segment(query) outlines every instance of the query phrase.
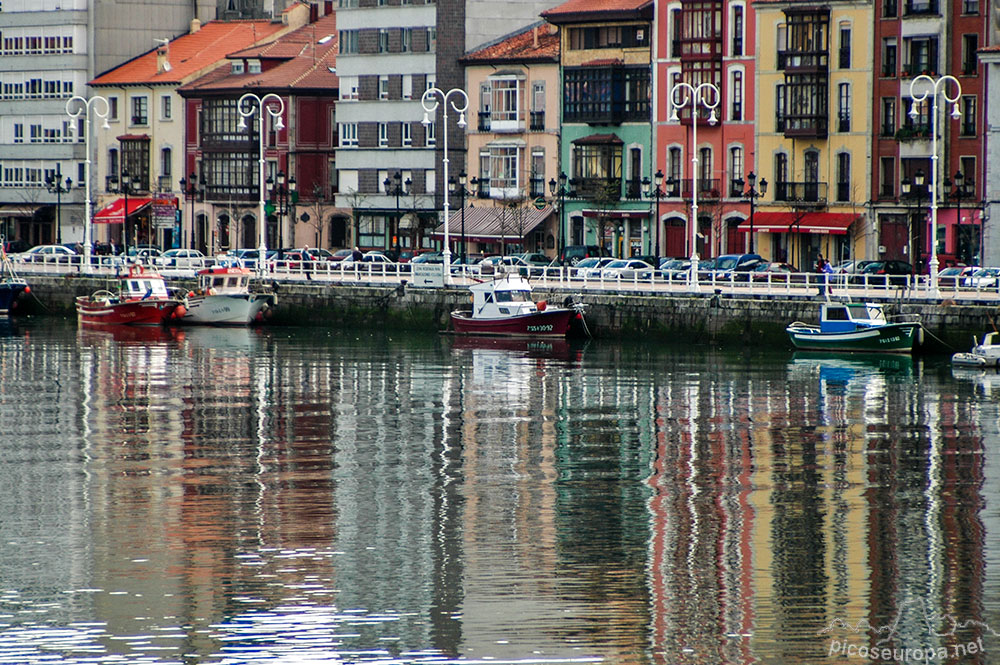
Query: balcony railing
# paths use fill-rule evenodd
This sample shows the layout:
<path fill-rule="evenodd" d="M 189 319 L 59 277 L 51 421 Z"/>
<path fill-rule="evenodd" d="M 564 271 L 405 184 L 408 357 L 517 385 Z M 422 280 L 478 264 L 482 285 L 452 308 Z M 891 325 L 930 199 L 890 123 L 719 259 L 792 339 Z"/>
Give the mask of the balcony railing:
<path fill-rule="evenodd" d="M 779 182 L 774 187 L 775 200 L 796 203 L 826 203 L 828 192 L 828 183 L 820 182 Z"/>
<path fill-rule="evenodd" d="M 692 179 L 682 179 L 664 184 L 665 196 L 669 198 L 678 198 L 691 199 L 693 191 L 693 183 Z M 698 179 L 698 198 L 701 200 L 716 200 L 721 197 L 720 184 L 720 180 L 715 178 L 710 179 Z"/>
<path fill-rule="evenodd" d="M 626 180 L 626 191 L 625 196 L 627 199 L 636 200 L 642 198 L 642 185 L 641 180 L 637 178 Z"/>
<path fill-rule="evenodd" d="M 532 198 L 544 197 L 546 193 L 545 190 L 545 178 L 536 176 L 529 179 L 529 193 Z"/>
<path fill-rule="evenodd" d="M 796 69 L 819 70 L 827 71 L 828 67 L 829 54 L 828 51 L 778 51 L 778 70 Z"/>
<path fill-rule="evenodd" d="M 621 197 L 622 181 L 618 178 L 578 178 L 577 195 L 581 198 L 595 200 L 618 201 Z"/>
<path fill-rule="evenodd" d="M 905 63 L 902 68 L 902 76 L 907 77 L 915 77 L 922 74 L 932 75 L 936 73 L 938 65 L 936 58 L 925 62 L 909 63 Z"/>
<path fill-rule="evenodd" d="M 168 192 L 172 191 L 173 185 L 173 178 L 170 176 L 158 176 L 158 192 Z"/>
<path fill-rule="evenodd" d="M 491 127 L 491 113 L 488 111 L 480 111 L 478 114 L 478 131 L 490 131 Z"/>
<path fill-rule="evenodd" d="M 530 111 L 529 129 L 532 131 L 544 131 L 545 127 L 545 111 Z"/>

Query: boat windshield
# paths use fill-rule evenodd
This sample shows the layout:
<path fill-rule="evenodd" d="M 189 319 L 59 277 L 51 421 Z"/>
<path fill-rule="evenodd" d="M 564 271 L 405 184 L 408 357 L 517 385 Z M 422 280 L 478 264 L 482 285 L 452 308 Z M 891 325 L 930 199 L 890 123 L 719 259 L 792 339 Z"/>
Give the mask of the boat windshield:
<path fill-rule="evenodd" d="M 495 300 L 498 302 L 526 302 L 530 301 L 530 291 L 522 290 L 499 290 L 495 292 Z"/>

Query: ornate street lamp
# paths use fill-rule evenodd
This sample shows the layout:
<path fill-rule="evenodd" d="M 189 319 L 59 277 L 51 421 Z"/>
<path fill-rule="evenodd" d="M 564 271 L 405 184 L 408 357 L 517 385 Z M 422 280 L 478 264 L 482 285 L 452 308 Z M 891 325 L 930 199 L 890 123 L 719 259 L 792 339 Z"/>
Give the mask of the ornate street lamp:
<path fill-rule="evenodd" d="M 443 279 L 445 284 L 450 284 L 451 280 L 450 271 L 451 253 L 450 248 L 449 225 L 450 219 L 448 182 L 449 178 L 448 126 L 448 108 L 449 104 L 455 112 L 459 113 L 458 127 L 464 129 L 466 125 L 465 115 L 469 102 L 468 96 L 465 91 L 459 88 L 453 88 L 445 92 L 435 86 L 426 90 L 421 97 L 421 104 L 424 110 L 424 115 L 422 123 L 425 127 L 431 124 L 429 114 L 436 111 L 439 105 L 438 96 L 443 110 L 443 180 L 445 184 L 444 199 L 444 245 L 442 254 L 443 258 Z M 459 100 L 461 106 L 451 99 L 454 95 Z"/>
<path fill-rule="evenodd" d="M 407 196 L 412 185 L 412 181 L 409 177 L 403 183 L 401 172 L 397 171 L 391 178 L 387 177 L 383 182 L 386 195 L 395 196 L 395 209 L 394 226 L 389 241 L 396 254 L 395 260 L 398 261 L 400 248 L 399 245 L 399 226 L 401 221 L 400 206 L 400 196 Z"/>
<path fill-rule="evenodd" d="M 916 200 L 917 217 L 922 207 L 922 199 L 927 191 L 925 184 L 925 175 L 922 169 L 918 169 L 915 173 L 912 182 L 908 177 L 904 177 L 901 182 L 901 191 L 904 197 Z M 913 229 L 918 228 L 915 222 L 911 221 L 908 225 L 908 250 L 911 261 L 911 270 L 914 274 L 917 268 L 913 248 Z M 908 215 L 909 219 L 913 220 L 913 215 Z"/>
<path fill-rule="evenodd" d="M 72 179 L 67 177 L 63 183 L 60 165 L 57 165 L 55 174 L 46 179 L 46 185 L 49 192 L 56 194 L 57 198 L 56 215 L 56 240 L 57 244 L 62 244 L 61 227 L 61 194 L 71 191 Z"/>
<path fill-rule="evenodd" d="M 939 95 L 952 104 L 951 118 L 956 120 L 962 118 L 958 103 L 962 92 L 960 81 L 950 75 L 945 75 L 935 79 L 927 75 L 921 74 L 910 81 L 909 90 L 912 101 L 909 116 L 915 120 L 918 116 L 917 105 L 933 96 L 932 105 L 933 116 L 931 120 L 932 149 L 931 184 L 930 200 L 931 204 L 931 242 L 929 270 L 930 274 L 930 289 L 936 293 L 938 285 L 937 228 L 938 172 L 938 110 L 942 107 L 936 102 Z M 953 96 L 948 95 L 948 83 L 953 83 L 956 91 Z M 925 86 L 917 93 L 918 83 Z"/>
<path fill-rule="evenodd" d="M 567 188 L 568 178 L 566 172 L 560 171 L 558 178 L 558 183 L 556 179 L 550 179 L 549 183 L 550 194 L 559 198 L 560 221 L 557 233 L 557 251 L 556 258 L 561 263 L 564 246 L 565 208 L 565 198 L 568 192 Z"/>
<path fill-rule="evenodd" d="M 664 174 L 659 169 L 654 176 L 654 181 L 651 182 L 648 177 L 644 177 L 642 182 L 646 198 L 655 197 L 655 210 L 654 221 L 656 226 L 655 241 L 655 245 L 653 253 L 654 261 L 654 268 L 659 269 L 660 235 L 660 199 L 665 193 L 663 189 L 664 181 Z"/>
<path fill-rule="evenodd" d="M 265 125 L 263 114 L 265 110 L 272 118 L 276 119 L 274 127 L 279 131 L 285 128 L 282 118 L 284 110 L 284 103 L 281 97 L 273 93 L 268 93 L 261 97 L 253 93 L 246 93 L 239 98 L 237 108 L 240 118 L 237 128 L 245 131 L 248 127 L 246 119 L 256 113 L 258 115 L 259 161 L 258 186 L 259 194 L 258 246 L 257 272 L 262 275 L 265 271 L 265 263 L 267 251 L 266 243 L 265 174 L 266 167 L 265 163 L 264 142 Z"/>
<path fill-rule="evenodd" d="M 690 227 L 690 237 L 691 265 L 689 278 L 691 286 L 696 287 L 698 282 L 697 228 L 698 224 L 698 153 L 697 133 L 698 121 L 698 107 L 701 106 L 710 111 L 709 124 L 714 126 L 717 122 L 715 110 L 720 105 L 721 97 L 718 87 L 711 83 L 705 82 L 694 86 L 685 82 L 677 82 L 671 88 L 669 96 L 673 109 L 670 117 L 670 121 L 678 121 L 677 108 L 690 105 L 692 113 L 691 153 L 692 173 L 692 199 Z M 678 92 L 687 94 L 682 100 L 678 99 Z"/>
<path fill-rule="evenodd" d="M 749 217 L 750 227 L 750 232 L 749 253 L 755 253 L 754 248 L 755 233 L 754 230 L 754 221 L 755 201 L 766 193 L 768 184 L 766 179 L 761 178 L 758 190 L 757 185 L 757 175 L 752 171 L 747 174 L 746 182 L 741 178 L 736 179 L 736 185 L 742 193 L 742 197 L 749 200 L 750 206 L 750 213 Z M 744 186 L 748 187 L 744 192 Z"/>
<path fill-rule="evenodd" d="M 971 198 L 974 196 L 969 193 L 965 181 L 965 176 L 961 171 L 957 171 L 954 175 L 954 182 L 950 179 L 946 177 L 943 182 L 944 188 L 951 188 L 954 184 L 954 189 L 945 195 L 955 200 L 957 209 L 956 234 L 956 259 L 971 264 L 972 256 L 971 251 L 964 251 L 962 232 L 962 200 L 965 198 Z"/>
<path fill-rule="evenodd" d="M 111 129 L 108 121 L 110 106 L 107 98 L 96 94 L 88 99 L 78 95 L 73 95 L 66 103 L 66 114 L 76 121 L 82 116 L 85 120 L 83 129 L 85 148 L 85 159 L 84 180 L 86 200 L 85 208 L 83 245 L 84 251 L 84 264 L 89 267 L 91 262 L 93 240 L 92 233 L 92 202 L 91 179 L 90 118 L 91 111 L 104 121 L 100 129 Z M 72 110 L 76 104 L 76 111 Z M 99 108 L 103 104 L 103 111 Z"/>
<path fill-rule="evenodd" d="M 453 177 L 448 184 L 454 189 L 454 193 L 458 194 L 460 198 L 460 203 L 462 211 L 461 216 L 461 235 L 462 239 L 461 248 L 461 262 L 463 269 L 466 264 L 467 256 L 467 243 L 465 231 L 465 197 L 471 194 L 466 188 L 467 182 L 467 174 L 464 169 L 460 173 L 458 178 L 457 187 Z"/>

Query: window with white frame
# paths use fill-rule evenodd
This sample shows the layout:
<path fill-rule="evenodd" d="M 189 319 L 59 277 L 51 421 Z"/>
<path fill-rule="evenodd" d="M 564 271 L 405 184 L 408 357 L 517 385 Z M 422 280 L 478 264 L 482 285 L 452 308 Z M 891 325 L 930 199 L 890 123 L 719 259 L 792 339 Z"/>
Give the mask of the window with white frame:
<path fill-rule="evenodd" d="M 136 95 L 131 98 L 131 125 L 147 125 L 149 120 L 148 116 L 149 112 L 149 98 L 145 95 Z"/>
<path fill-rule="evenodd" d="M 403 99 L 412 99 L 413 87 L 413 74 L 404 74 L 402 77 L 402 88 L 401 95 Z"/>
<path fill-rule="evenodd" d="M 743 192 L 742 183 L 736 182 L 742 179 L 743 175 L 743 149 L 739 146 L 732 146 L 729 151 L 730 163 L 730 197 L 736 197 L 741 196 Z"/>
<path fill-rule="evenodd" d="M 519 126 L 520 81 L 512 76 L 503 78 L 494 78 L 490 80 L 491 92 L 491 114 L 490 118 L 492 131 L 517 130 Z"/>
<path fill-rule="evenodd" d="M 378 29 L 378 53 L 389 53 L 389 33 L 388 29 Z"/>
<path fill-rule="evenodd" d="M 387 100 L 389 97 L 389 79 L 388 75 L 379 75 L 379 100 Z"/>
<path fill-rule="evenodd" d="M 257 74 L 261 73 L 261 64 L 260 60 L 253 59 L 248 61 L 247 70 L 249 74 Z"/>
<path fill-rule="evenodd" d="M 429 124 L 425 125 L 425 142 L 427 146 L 436 146 L 436 123 L 432 121 Z"/>
<path fill-rule="evenodd" d="M 358 123 L 339 123 L 339 131 L 340 135 L 339 142 L 340 147 L 357 147 L 358 143 Z"/>
<path fill-rule="evenodd" d="M 401 52 L 408 52 L 412 51 L 413 35 L 413 28 L 403 28 L 401 31 Z"/>
<path fill-rule="evenodd" d="M 378 143 L 379 147 L 388 147 L 389 143 L 388 134 L 388 123 L 378 123 Z"/>
<path fill-rule="evenodd" d="M 518 174 L 519 149 L 515 146 L 490 146 L 490 198 L 506 199 L 519 197 Z"/>
<path fill-rule="evenodd" d="M 743 70 L 736 69 L 732 71 L 731 78 L 731 88 L 730 92 L 731 100 L 731 121 L 743 121 Z"/>
<path fill-rule="evenodd" d="M 340 100 L 359 100 L 359 76 L 344 76 L 339 79 Z"/>
<path fill-rule="evenodd" d="M 401 142 L 404 147 L 408 147 L 412 146 L 412 127 L 411 123 L 407 122 L 403 122 L 401 125 Z"/>
<path fill-rule="evenodd" d="M 168 120 L 172 118 L 172 99 L 170 94 L 165 94 L 160 97 L 161 102 L 160 115 L 162 120 Z"/>

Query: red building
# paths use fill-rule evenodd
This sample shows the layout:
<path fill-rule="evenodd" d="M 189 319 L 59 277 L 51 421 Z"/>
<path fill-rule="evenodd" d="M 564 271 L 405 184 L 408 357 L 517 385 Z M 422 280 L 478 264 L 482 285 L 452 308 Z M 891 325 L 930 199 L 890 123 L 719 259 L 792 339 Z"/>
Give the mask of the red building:
<path fill-rule="evenodd" d="M 872 196 L 878 243 L 878 259 L 910 260 L 919 272 L 926 270 L 933 237 L 930 222 L 933 147 L 931 123 L 937 121 L 938 172 L 937 251 L 941 268 L 953 261 L 970 264 L 979 263 L 982 202 L 984 195 L 985 67 L 979 64 L 977 52 L 987 41 L 988 6 L 979 0 L 880 0 L 874 3 L 876 39 L 873 114 Z M 923 80 L 913 81 L 922 74 L 936 81 L 947 74 L 956 78 L 961 89 L 952 82 L 940 83 L 936 95 Z M 953 105 L 947 99 L 956 99 L 960 117 L 952 117 Z M 928 99 L 919 101 L 926 90 Z"/>
<path fill-rule="evenodd" d="M 254 46 L 227 55 L 230 64 L 184 86 L 178 91 L 185 100 L 185 149 L 186 193 L 201 227 L 206 227 L 200 249 L 214 253 L 240 247 L 257 247 L 261 199 L 265 202 L 267 248 L 308 246 L 339 247 L 347 245 L 348 219 L 332 206 L 336 187 L 334 110 L 340 84 L 336 73 L 337 31 L 335 15 L 329 14 L 268 44 Z M 260 190 L 260 146 L 263 146 L 265 189 L 262 198 Z M 262 140 L 257 128 L 263 116 L 265 133 Z"/>
<path fill-rule="evenodd" d="M 750 216 L 749 200 L 745 196 L 747 176 L 754 170 L 754 136 L 755 24 L 752 3 L 745 0 L 727 2 L 708 0 L 704 1 L 657 3 L 655 79 L 655 128 L 656 164 L 663 176 L 664 195 L 657 215 L 662 236 L 661 251 L 664 256 L 690 257 L 692 202 L 696 193 L 698 204 L 697 254 L 701 257 L 749 251 L 750 241 L 737 227 Z M 684 86 L 676 87 L 679 82 L 695 87 L 708 82 L 716 87 L 718 96 L 706 85 L 693 105 Z M 698 108 L 697 146 L 693 146 L 692 105 Z M 714 111 L 715 123 L 709 122 Z"/>

